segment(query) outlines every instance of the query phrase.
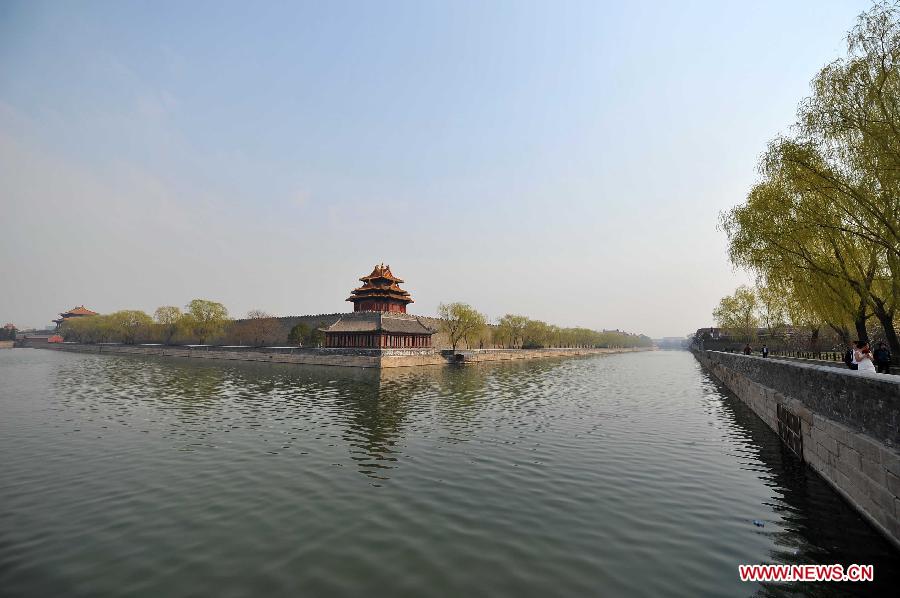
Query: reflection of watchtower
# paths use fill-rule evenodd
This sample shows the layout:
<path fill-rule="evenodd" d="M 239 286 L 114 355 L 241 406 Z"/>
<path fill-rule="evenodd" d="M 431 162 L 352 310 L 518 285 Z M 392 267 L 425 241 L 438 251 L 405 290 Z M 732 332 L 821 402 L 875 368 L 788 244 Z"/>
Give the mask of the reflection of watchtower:
<path fill-rule="evenodd" d="M 367 311 L 402 313 L 406 313 L 406 305 L 413 302 L 409 293 L 399 287 L 404 281 L 394 276 L 390 271 L 390 267 L 382 264 L 375 266 L 372 273 L 359 279 L 364 285 L 353 290 L 351 296 L 346 300 L 354 303 L 354 312 Z"/>

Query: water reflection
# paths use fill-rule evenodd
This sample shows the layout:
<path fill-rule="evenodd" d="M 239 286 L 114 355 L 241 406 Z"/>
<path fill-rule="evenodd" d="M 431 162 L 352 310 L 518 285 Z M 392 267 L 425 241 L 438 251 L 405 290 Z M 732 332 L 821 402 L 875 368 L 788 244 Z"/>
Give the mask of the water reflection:
<path fill-rule="evenodd" d="M 415 403 L 416 395 L 428 393 L 433 387 L 432 382 L 421 376 L 404 376 L 389 372 L 373 371 L 366 384 L 352 385 L 350 390 L 339 395 L 337 407 L 344 415 L 345 424 L 342 436 L 348 447 L 352 458 L 361 473 L 376 480 L 389 480 L 389 471 L 397 466 L 397 456 L 411 412 L 425 402 Z"/>
<path fill-rule="evenodd" d="M 705 374 L 690 355 L 671 353 L 382 371 L 235 362 L 25 352 L 0 355 L 0 376 L 16 394 L 0 394 L 0 586 L 10 594 L 91 596 L 296 595 L 410 594 L 419 596 L 494 595 L 828 595 L 896 588 L 900 559 L 823 481 L 784 453 L 775 434 Z M 845 587 L 835 585 L 767 586 L 738 582 L 737 564 L 766 562 L 876 564 L 876 584 Z M 752 526 L 752 519 L 766 520 L 764 529 Z"/>
<path fill-rule="evenodd" d="M 58 410 L 89 411 L 120 426 L 156 427 L 163 437 L 176 441 L 178 449 L 189 451 L 221 446 L 224 435 L 243 429 L 258 430 L 261 435 L 275 427 L 287 425 L 278 441 L 266 437 L 268 453 L 277 454 L 302 445 L 303 435 L 313 434 L 312 441 L 340 437 L 361 474 L 382 482 L 390 478 L 390 470 L 397 467 L 407 426 L 414 425 L 420 430 L 445 429 L 442 441 L 464 442 L 485 408 L 496 402 L 502 402 L 507 412 L 494 425 L 500 426 L 527 413 L 533 413 L 537 403 L 521 412 L 519 404 L 534 403 L 554 381 L 554 370 L 565 368 L 565 361 L 551 360 L 535 363 L 486 364 L 476 367 L 395 368 L 382 370 L 242 362 L 212 362 L 174 358 L 163 359 L 102 356 L 83 356 L 83 360 L 67 361 L 56 371 L 52 388 L 59 400 Z"/>

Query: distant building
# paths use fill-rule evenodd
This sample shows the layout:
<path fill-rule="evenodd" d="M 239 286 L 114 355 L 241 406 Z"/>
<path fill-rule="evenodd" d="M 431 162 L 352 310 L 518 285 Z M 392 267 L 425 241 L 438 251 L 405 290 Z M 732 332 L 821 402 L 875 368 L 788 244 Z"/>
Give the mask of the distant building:
<path fill-rule="evenodd" d="M 664 350 L 678 350 L 686 348 L 689 344 L 687 338 L 683 337 L 664 337 L 654 341 L 657 347 Z"/>
<path fill-rule="evenodd" d="M 710 327 L 706 328 L 701 328 L 696 331 L 696 335 L 697 339 L 714 340 L 726 339 L 730 337 L 721 329 L 714 327 Z"/>
<path fill-rule="evenodd" d="M 6 341 L 9 340 L 15 340 L 17 330 L 14 324 L 10 323 L 6 323 L 0 330 L 0 340 Z"/>
<path fill-rule="evenodd" d="M 409 293 L 398 286 L 405 282 L 394 276 L 387 265 L 379 264 L 373 269 L 372 273 L 359 279 L 364 285 L 353 290 L 347 301 L 354 303 L 354 313 L 345 315 L 329 326 L 321 329 L 325 334 L 325 348 L 364 348 L 377 349 L 400 348 L 432 348 L 432 336 L 437 331 L 425 325 L 418 317 L 406 313 L 407 304 L 414 302 Z"/>
<path fill-rule="evenodd" d="M 88 309 L 81 305 L 70 310 L 59 314 L 61 317 L 58 319 L 52 320 L 56 325 L 57 331 L 66 320 L 73 318 L 98 315 L 98 313 Z"/>

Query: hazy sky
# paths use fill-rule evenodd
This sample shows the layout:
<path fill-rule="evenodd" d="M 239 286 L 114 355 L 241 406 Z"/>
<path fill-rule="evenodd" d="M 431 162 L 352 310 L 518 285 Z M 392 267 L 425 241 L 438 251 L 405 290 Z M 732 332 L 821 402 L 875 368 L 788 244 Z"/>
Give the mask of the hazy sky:
<path fill-rule="evenodd" d="M 718 212 L 743 200 L 767 140 L 787 130 L 816 70 L 844 53 L 844 35 L 868 2 L 837 1 L 707 2 L 268 2 L 3 2 L 0 8 L 0 322 L 42 327 L 60 311 L 81 304 L 102 312 L 184 304 L 196 296 L 220 300 L 237 317 L 256 307 L 280 315 L 347 311 L 349 290 L 380 260 L 390 264 L 415 299 L 411 312 L 434 315 L 438 302 L 467 301 L 493 318 L 511 311 L 555 323 L 679 336 L 710 323 L 713 305 L 746 278 L 727 263 L 724 236 L 716 230 Z"/>

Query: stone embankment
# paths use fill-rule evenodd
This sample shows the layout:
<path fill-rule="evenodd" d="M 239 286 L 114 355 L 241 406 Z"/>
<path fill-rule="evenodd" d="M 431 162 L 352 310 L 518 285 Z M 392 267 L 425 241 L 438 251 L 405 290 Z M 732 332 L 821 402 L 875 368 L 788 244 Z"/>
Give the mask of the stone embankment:
<path fill-rule="evenodd" d="M 743 401 L 767 424 L 775 431 L 795 454 L 821 475 L 881 532 L 900 548 L 900 409 L 900 376 L 865 374 L 828 366 L 714 351 L 694 351 L 695 356 L 710 372 Z"/>
<path fill-rule="evenodd" d="M 13 348 L 14 346 L 14 341 L 8 340 L 3 340 L 5 341 L 0 341 L 0 349 L 4 349 Z"/>
<path fill-rule="evenodd" d="M 634 349 L 579 349 L 565 348 L 543 349 L 495 349 L 455 351 L 436 351 L 432 349 L 335 349 L 286 347 L 186 346 L 59 343 L 47 343 L 45 338 L 20 341 L 18 346 L 63 351 L 109 354 L 137 355 L 247 361 L 370 368 L 387 368 L 476 363 L 480 362 L 574 356 L 628 352 Z"/>

